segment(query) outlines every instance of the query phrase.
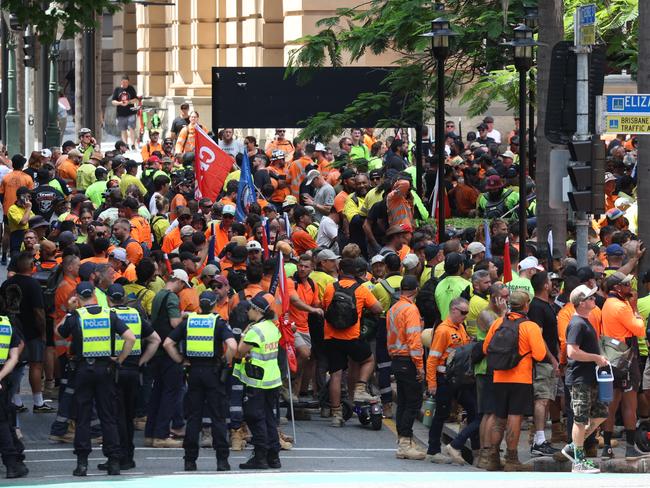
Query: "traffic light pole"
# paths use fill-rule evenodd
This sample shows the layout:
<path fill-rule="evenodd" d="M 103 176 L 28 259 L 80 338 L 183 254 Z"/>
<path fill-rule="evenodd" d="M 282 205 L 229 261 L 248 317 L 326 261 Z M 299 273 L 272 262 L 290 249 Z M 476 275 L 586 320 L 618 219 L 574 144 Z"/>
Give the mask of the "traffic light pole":
<path fill-rule="evenodd" d="M 589 56 L 591 50 L 591 46 L 576 46 L 575 49 L 577 61 L 577 79 L 576 108 L 577 118 L 576 133 L 574 137 L 574 141 L 588 141 L 591 137 L 589 130 Z M 576 231 L 576 255 L 579 268 L 587 265 L 588 240 L 589 220 L 587 213 L 583 212 L 576 212 L 576 219 L 575 223 Z"/>

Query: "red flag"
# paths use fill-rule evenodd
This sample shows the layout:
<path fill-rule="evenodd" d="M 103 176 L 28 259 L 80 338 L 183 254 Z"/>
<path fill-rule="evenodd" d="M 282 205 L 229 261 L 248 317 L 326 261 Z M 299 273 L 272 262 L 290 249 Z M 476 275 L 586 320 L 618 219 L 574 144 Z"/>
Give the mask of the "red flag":
<path fill-rule="evenodd" d="M 200 127 L 196 126 L 195 143 L 195 176 L 197 183 L 196 193 L 197 199 L 202 198 L 209 198 L 214 201 L 221 191 L 225 180 L 231 170 L 234 160 L 231 156 L 222 150 Z"/>
<path fill-rule="evenodd" d="M 280 345 L 285 348 L 287 356 L 289 367 L 292 373 L 297 372 L 297 359 L 295 349 L 295 338 L 293 330 L 293 324 L 289 322 L 289 317 L 288 313 L 289 307 L 289 295 L 286 274 L 284 267 L 284 258 L 281 252 L 278 255 L 278 267 L 275 274 L 274 279 L 278 279 L 276 283 L 272 283 L 271 287 L 275 286 L 274 293 L 276 305 L 281 305 L 282 313 L 278 320 L 279 329 L 281 333 Z"/>
<path fill-rule="evenodd" d="M 509 238 L 506 238 L 504 248 L 503 258 L 504 264 L 504 269 L 503 273 L 504 277 L 503 282 L 506 283 L 512 281 L 512 269 L 511 265 L 510 252 L 509 248 L 510 248 Z"/>
<path fill-rule="evenodd" d="M 268 219 L 265 219 L 265 221 L 262 225 L 262 237 L 263 257 L 266 260 L 270 259 L 269 258 L 269 250 L 267 233 L 268 229 Z"/>

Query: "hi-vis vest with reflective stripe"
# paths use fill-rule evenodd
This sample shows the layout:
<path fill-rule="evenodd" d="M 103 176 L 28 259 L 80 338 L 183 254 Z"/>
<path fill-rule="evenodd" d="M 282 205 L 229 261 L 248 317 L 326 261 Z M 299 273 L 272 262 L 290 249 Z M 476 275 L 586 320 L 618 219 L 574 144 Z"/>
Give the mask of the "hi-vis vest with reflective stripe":
<path fill-rule="evenodd" d="M 12 333 L 12 327 L 8 317 L 4 316 L 0 316 L 0 365 L 4 364 L 8 358 Z"/>
<path fill-rule="evenodd" d="M 130 355 L 141 355 L 141 331 L 142 329 L 141 318 L 137 310 L 131 307 L 123 307 L 121 308 L 114 308 L 112 309 L 116 314 L 128 327 L 135 334 L 135 341 Z M 124 345 L 124 339 L 116 333 L 114 341 L 114 354 L 118 355 L 122 352 Z"/>
<path fill-rule="evenodd" d="M 272 320 L 266 320 L 251 326 L 242 340 L 256 344 L 249 353 L 249 357 L 236 364 L 233 375 L 246 385 L 257 388 L 264 389 L 270 389 L 278 387 L 282 385 L 281 375 L 277 360 L 279 343 L 281 335 L 278 328 Z M 248 362 L 263 369 L 264 373 L 262 379 L 257 379 L 248 377 L 245 370 L 245 363 Z"/>
<path fill-rule="evenodd" d="M 112 353 L 111 346 L 111 336 L 110 313 L 109 309 L 102 307 L 98 314 L 90 314 L 86 308 L 84 307 L 77 309 L 79 316 L 82 335 L 82 356 L 87 358 L 98 357 L 110 357 Z"/>
<path fill-rule="evenodd" d="M 218 314 L 206 314 L 190 313 L 187 318 L 186 343 L 186 357 L 199 357 L 210 358 L 214 357 L 214 337 Z"/>

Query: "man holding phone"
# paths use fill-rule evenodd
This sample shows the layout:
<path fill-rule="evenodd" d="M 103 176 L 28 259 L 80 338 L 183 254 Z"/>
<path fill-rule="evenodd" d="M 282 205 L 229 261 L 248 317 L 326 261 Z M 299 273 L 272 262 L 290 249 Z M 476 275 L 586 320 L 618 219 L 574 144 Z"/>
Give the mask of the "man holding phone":
<path fill-rule="evenodd" d="M 10 237 L 10 254 L 12 256 L 20 251 L 20 247 L 23 240 L 25 231 L 29 228 L 29 219 L 35 215 L 32 211 L 32 206 L 30 189 L 22 185 L 16 192 L 16 201 L 8 210 L 7 214 Z"/>

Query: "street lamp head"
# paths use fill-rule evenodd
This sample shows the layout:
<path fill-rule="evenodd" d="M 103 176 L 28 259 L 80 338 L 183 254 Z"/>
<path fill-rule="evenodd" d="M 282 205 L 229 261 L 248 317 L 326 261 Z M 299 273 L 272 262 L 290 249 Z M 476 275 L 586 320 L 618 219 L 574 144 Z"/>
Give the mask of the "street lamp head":
<path fill-rule="evenodd" d="M 538 24 L 539 10 L 537 6 L 523 6 L 524 14 L 523 18 L 525 24 L 532 29 L 536 28 Z"/>
<path fill-rule="evenodd" d="M 436 59 L 443 59 L 447 57 L 449 53 L 449 44 L 450 38 L 459 35 L 450 28 L 450 22 L 446 19 L 440 16 L 431 22 L 431 31 L 421 35 L 424 37 L 431 37 L 432 47 L 434 55 Z"/>
<path fill-rule="evenodd" d="M 519 24 L 514 30 L 514 40 L 501 44 L 504 46 L 514 48 L 514 56 L 515 64 L 518 70 L 526 70 L 530 68 L 533 58 L 533 48 L 539 44 L 533 39 L 533 30 L 524 24 Z"/>

